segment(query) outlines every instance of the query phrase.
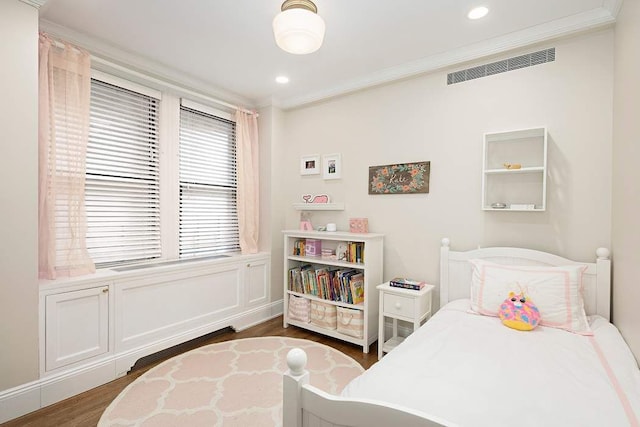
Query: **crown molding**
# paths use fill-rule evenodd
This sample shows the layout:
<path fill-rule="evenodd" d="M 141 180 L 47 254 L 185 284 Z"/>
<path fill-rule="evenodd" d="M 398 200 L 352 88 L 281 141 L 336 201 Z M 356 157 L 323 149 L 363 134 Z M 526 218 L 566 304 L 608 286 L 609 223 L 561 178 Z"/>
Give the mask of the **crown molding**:
<path fill-rule="evenodd" d="M 112 68 L 100 66 L 100 71 L 116 73 L 119 77 L 127 78 L 132 76 L 119 75 L 118 70 L 129 69 L 135 74 L 145 75 L 153 79 L 165 82 L 170 86 L 175 86 L 210 97 L 219 99 L 225 102 L 237 105 L 246 108 L 254 108 L 254 102 L 251 100 L 221 88 L 210 85 L 197 78 L 175 69 L 136 54 L 123 50 L 108 43 L 62 26 L 53 22 L 41 19 L 39 23 L 40 30 L 87 50 L 94 56 L 112 63 L 117 66 Z"/>
<path fill-rule="evenodd" d="M 617 17 L 620 11 L 624 0 L 604 0 L 603 8 L 604 8 L 609 11 L 614 18 L 618 18 Z"/>
<path fill-rule="evenodd" d="M 560 19 L 457 49 L 452 50 L 407 63 L 396 67 L 387 68 L 360 78 L 354 79 L 334 87 L 301 96 L 272 100 L 284 110 L 293 109 L 357 91 L 449 67 L 466 62 L 477 60 L 481 58 L 496 55 L 512 50 L 570 35 L 612 25 L 615 21 L 615 15 L 607 8 L 603 7 Z M 622 0 L 604 0 L 612 7 L 618 7 Z"/>
<path fill-rule="evenodd" d="M 42 6 L 44 5 L 44 3 L 48 0 L 19 0 L 21 1 L 38 9 Z"/>

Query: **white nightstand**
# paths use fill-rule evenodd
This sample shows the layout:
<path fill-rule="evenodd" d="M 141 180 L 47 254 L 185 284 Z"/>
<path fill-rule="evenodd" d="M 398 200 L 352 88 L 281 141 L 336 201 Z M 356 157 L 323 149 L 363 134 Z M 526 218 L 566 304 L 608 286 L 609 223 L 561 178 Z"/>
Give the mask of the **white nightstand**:
<path fill-rule="evenodd" d="M 389 352 L 405 339 L 398 336 L 398 320 L 401 320 L 413 323 L 415 332 L 423 322 L 431 316 L 432 304 L 432 297 L 433 285 L 427 285 L 421 290 L 414 290 L 392 287 L 387 282 L 376 287 L 380 292 L 379 305 L 380 303 L 379 316 L 378 359 L 382 358 L 383 354 Z M 393 318 L 393 336 L 389 339 L 385 341 L 385 317 Z"/>

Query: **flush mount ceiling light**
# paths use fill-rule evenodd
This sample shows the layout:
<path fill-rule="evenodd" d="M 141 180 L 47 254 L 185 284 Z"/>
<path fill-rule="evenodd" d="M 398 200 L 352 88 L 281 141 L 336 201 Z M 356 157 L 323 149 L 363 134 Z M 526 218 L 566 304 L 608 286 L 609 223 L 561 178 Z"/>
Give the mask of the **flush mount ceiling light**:
<path fill-rule="evenodd" d="M 285 0 L 281 7 L 281 12 L 273 19 L 273 30 L 276 42 L 279 47 L 285 51 L 294 54 L 306 54 L 314 52 L 319 49 L 323 41 L 325 30 L 325 24 L 323 20 L 317 13 L 317 6 L 310 0 Z"/>
<path fill-rule="evenodd" d="M 477 7 L 471 10 L 468 14 L 468 18 L 473 20 L 482 18 L 488 14 L 489 10 L 487 7 L 481 6 L 482 7 Z"/>
<path fill-rule="evenodd" d="M 282 75 L 276 77 L 275 81 L 280 84 L 286 84 L 289 82 L 289 78 L 286 76 Z"/>

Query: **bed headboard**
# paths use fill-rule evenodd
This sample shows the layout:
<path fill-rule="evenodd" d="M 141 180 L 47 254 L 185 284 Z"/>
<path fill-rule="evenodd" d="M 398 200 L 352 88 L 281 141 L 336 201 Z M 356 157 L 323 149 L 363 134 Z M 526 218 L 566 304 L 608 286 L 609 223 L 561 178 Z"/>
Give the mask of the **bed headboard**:
<path fill-rule="evenodd" d="M 610 321 L 611 285 L 611 269 L 608 249 L 599 247 L 596 251 L 596 260 L 592 263 L 579 262 L 571 260 L 552 254 L 535 250 L 519 248 L 505 247 L 484 248 L 461 252 L 451 251 L 449 246 L 450 242 L 448 238 L 443 238 L 441 248 L 440 271 L 440 307 L 450 301 L 463 298 L 469 298 L 472 271 L 469 259 L 484 259 L 492 262 L 509 265 L 546 266 L 557 266 L 579 264 L 588 266 L 583 275 L 583 279 L 585 310 L 588 315 L 597 314 Z"/>

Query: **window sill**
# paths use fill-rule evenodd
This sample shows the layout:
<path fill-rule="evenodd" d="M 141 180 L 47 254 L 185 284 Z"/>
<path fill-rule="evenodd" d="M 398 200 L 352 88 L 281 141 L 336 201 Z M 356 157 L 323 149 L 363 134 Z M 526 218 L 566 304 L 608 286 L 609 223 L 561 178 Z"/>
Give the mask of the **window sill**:
<path fill-rule="evenodd" d="M 97 269 L 95 274 L 72 277 L 66 277 L 53 280 L 49 280 L 43 279 L 39 280 L 39 287 L 40 291 L 45 291 L 58 290 L 66 288 L 73 288 L 85 286 L 89 284 L 108 282 L 114 280 L 131 279 L 140 276 L 147 276 L 151 274 L 166 274 L 184 271 L 195 271 L 208 268 L 267 258 L 270 254 L 267 252 L 260 252 L 255 254 L 245 255 L 240 254 L 176 260 L 171 260 L 157 261 L 153 263 L 143 264 L 135 264 L 126 266 Z"/>

